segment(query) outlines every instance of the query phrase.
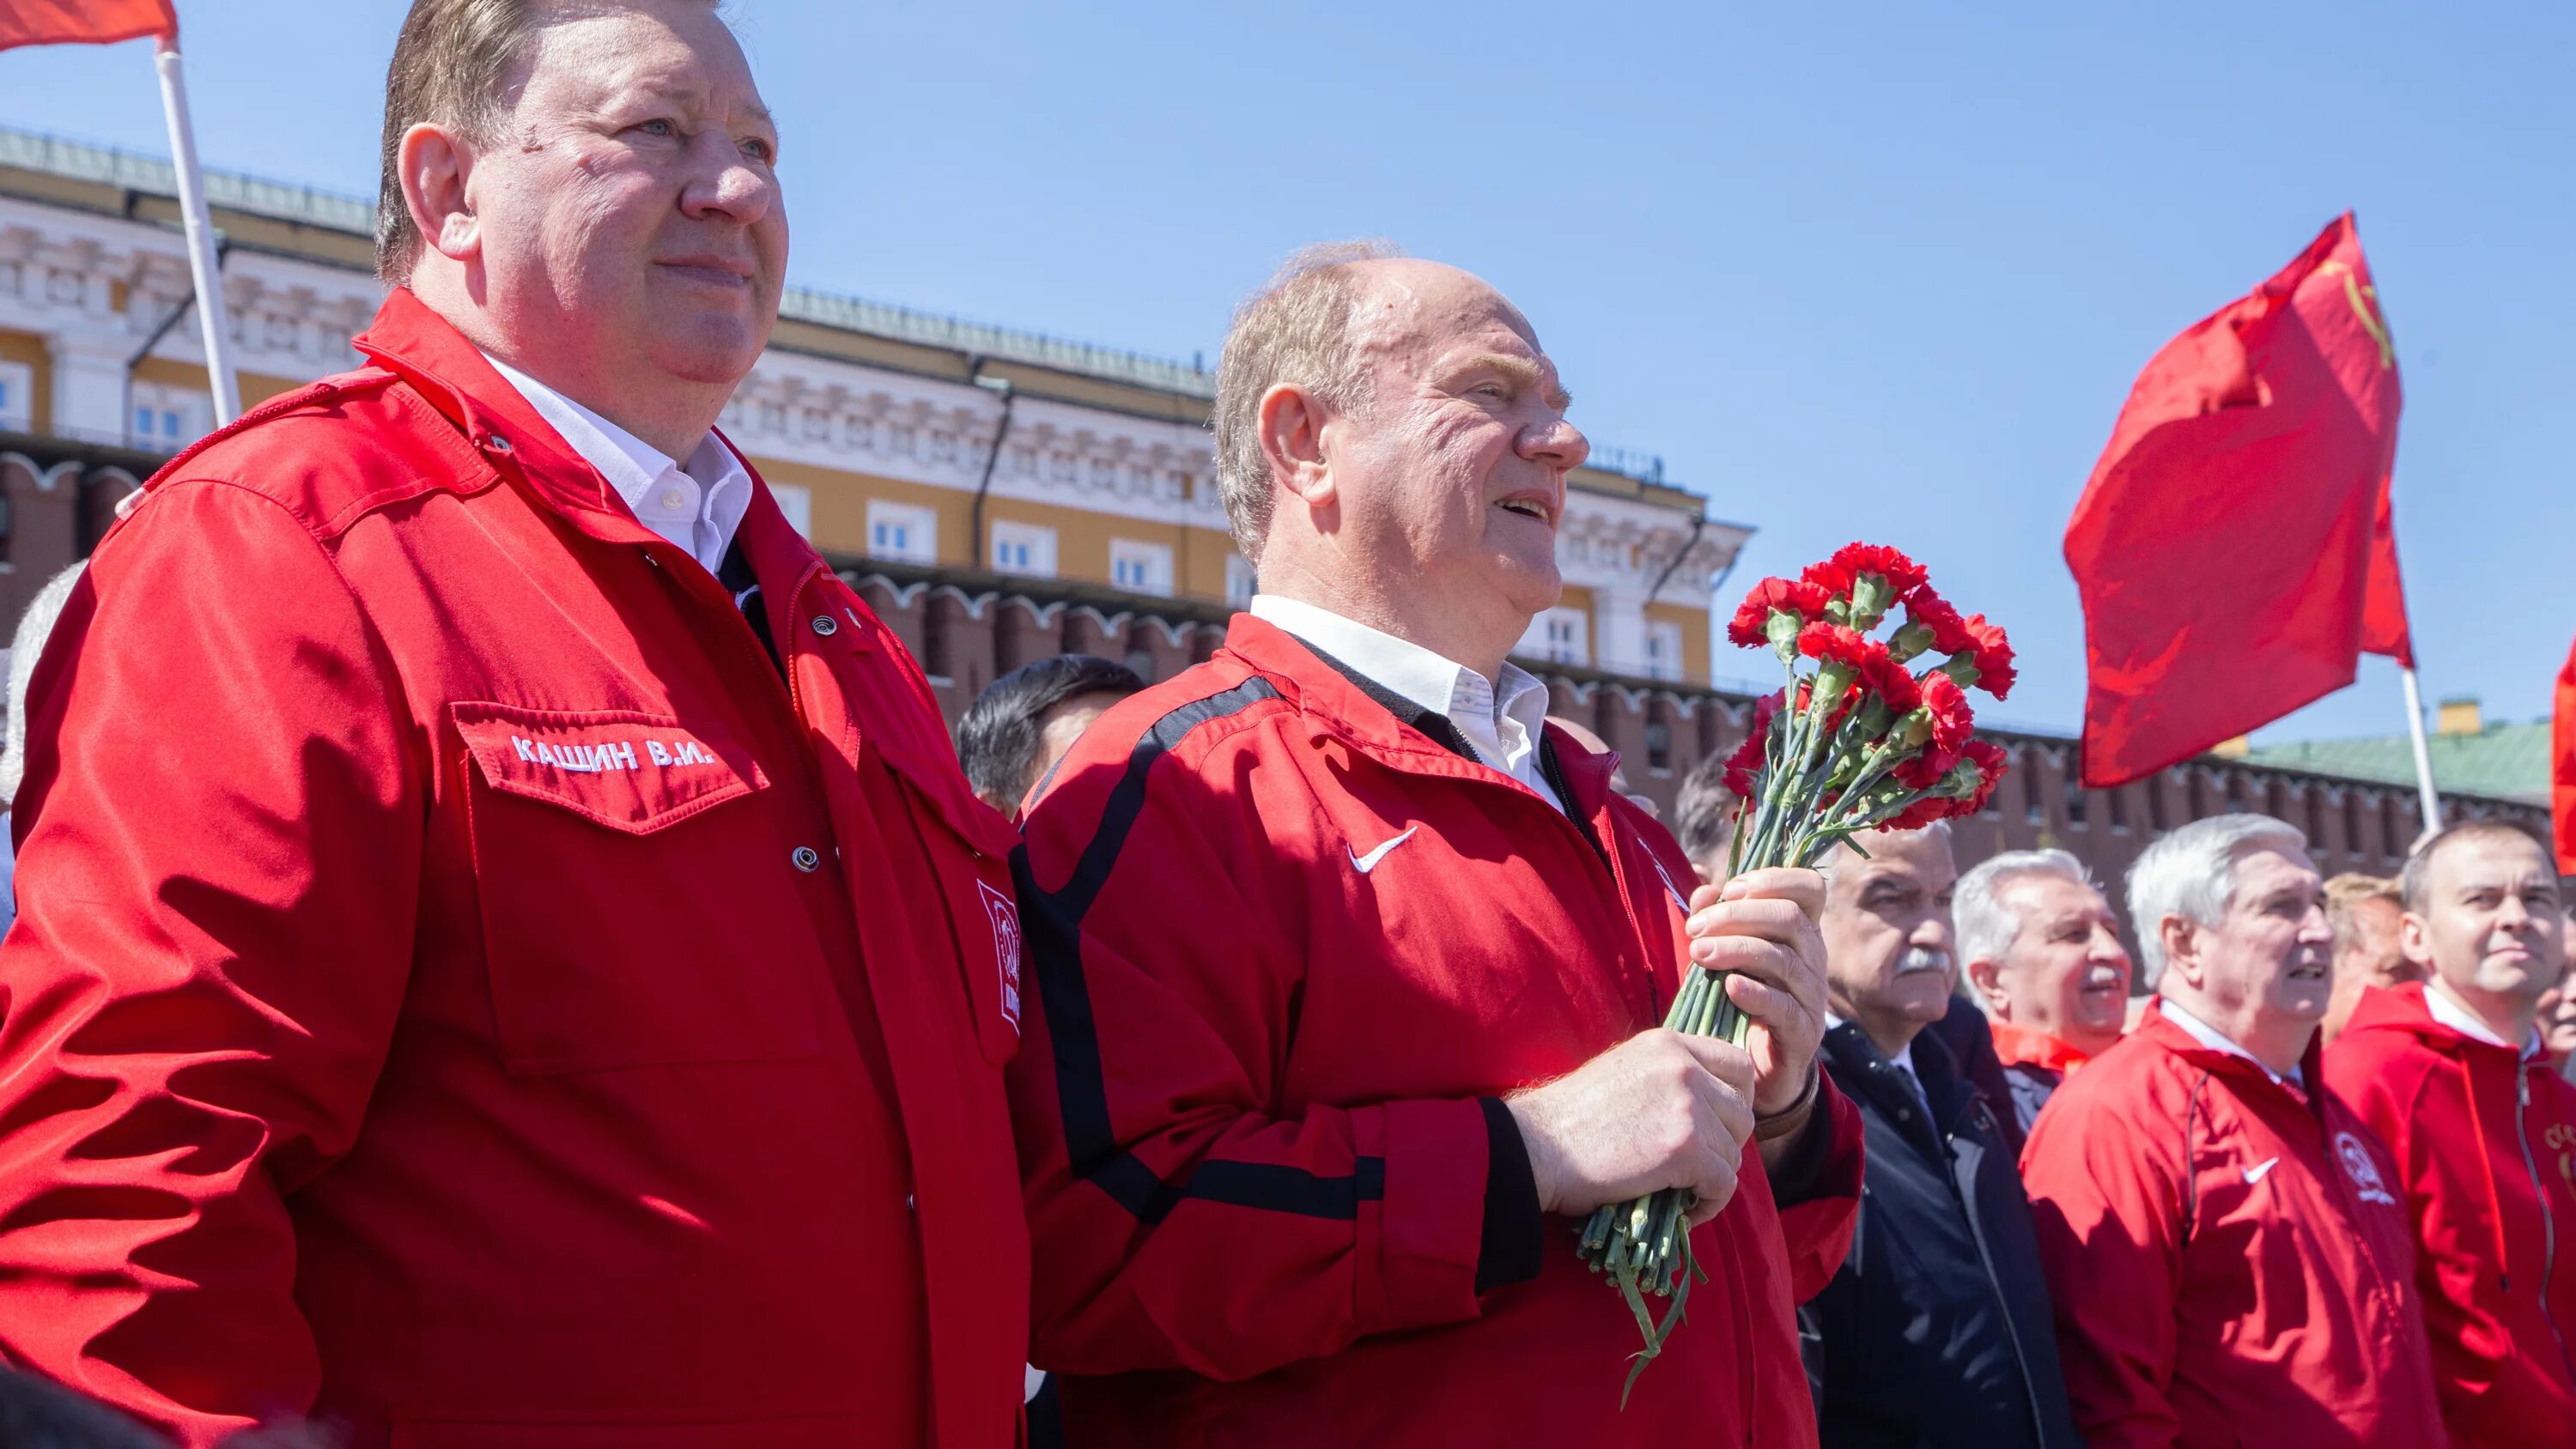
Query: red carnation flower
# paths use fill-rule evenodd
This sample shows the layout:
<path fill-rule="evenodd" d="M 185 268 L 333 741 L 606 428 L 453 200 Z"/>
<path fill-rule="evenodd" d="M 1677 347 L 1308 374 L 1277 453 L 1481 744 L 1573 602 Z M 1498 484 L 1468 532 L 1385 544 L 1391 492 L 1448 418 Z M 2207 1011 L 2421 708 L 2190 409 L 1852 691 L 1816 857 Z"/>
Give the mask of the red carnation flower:
<path fill-rule="evenodd" d="M 1950 676 L 1936 671 L 1925 676 L 1921 684 L 1922 704 L 1929 716 L 1932 731 L 1926 752 L 1956 758 L 1970 738 L 1974 724 L 1973 714 L 1963 689 Z"/>
<path fill-rule="evenodd" d="M 1982 613 L 1969 617 L 1963 624 L 1969 636 L 1973 663 L 1977 673 L 1976 686 L 1985 690 L 1998 700 L 2004 699 L 2016 681 L 2015 656 L 2003 627 L 1989 623 Z"/>
<path fill-rule="evenodd" d="M 1932 632 L 1932 650 L 1945 656 L 1971 649 L 1974 641 L 1961 614 L 1926 583 L 1909 592 L 1904 599 L 1909 624 L 1920 624 Z"/>
<path fill-rule="evenodd" d="M 1777 578 L 1765 578 L 1750 591 L 1729 626 L 1728 638 L 1742 647 L 1762 647 L 1768 645 L 1767 624 L 1774 611 L 1795 614 L 1803 623 L 1821 620 L 1828 598 L 1824 590 L 1814 584 Z"/>
<path fill-rule="evenodd" d="M 1749 800 L 1755 797 L 1755 777 L 1767 762 L 1768 731 L 1782 701 L 1782 694 L 1776 692 L 1757 700 L 1748 733 L 1726 762 L 1723 779 L 1726 788 L 1741 798 Z"/>
<path fill-rule="evenodd" d="M 1957 806 L 1952 813 L 1962 817 L 1974 815 L 1984 810 L 2008 769 L 2008 755 L 2004 749 L 1987 741 L 1972 739 L 1966 742 L 1963 751 L 1966 762 L 1974 764 L 1980 772 L 1980 780 L 1971 795 Z"/>
<path fill-rule="evenodd" d="M 1924 703 L 1923 684 L 1902 664 L 1897 662 L 1881 647 L 1876 656 L 1864 665 L 1862 676 L 1864 687 L 1884 700 L 1892 716 L 1900 719 Z"/>
<path fill-rule="evenodd" d="M 1856 675 L 1865 675 L 1874 659 L 1885 660 L 1885 648 L 1850 626 L 1819 622 L 1806 625 L 1798 636 L 1798 652 L 1824 663 L 1842 663 Z"/>
<path fill-rule="evenodd" d="M 1897 782 L 1912 791 L 1929 791 L 1940 785 L 1957 761 L 1956 754 L 1935 754 L 1928 750 L 1899 762 L 1890 773 Z"/>
<path fill-rule="evenodd" d="M 1864 574 L 1876 574 L 1886 581 L 1889 597 L 1901 597 L 1922 586 L 1928 577 L 1927 571 L 1899 550 L 1888 546 L 1854 542 L 1837 551 L 1827 564 L 1846 578 L 1855 579 Z"/>

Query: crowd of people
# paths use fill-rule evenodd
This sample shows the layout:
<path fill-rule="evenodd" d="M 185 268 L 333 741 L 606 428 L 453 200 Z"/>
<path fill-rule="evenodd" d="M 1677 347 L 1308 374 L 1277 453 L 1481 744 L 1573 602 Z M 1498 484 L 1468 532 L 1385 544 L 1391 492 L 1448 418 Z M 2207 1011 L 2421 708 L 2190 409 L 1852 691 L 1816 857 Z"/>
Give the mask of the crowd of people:
<path fill-rule="evenodd" d="M 1530 320 L 1476 276 L 1370 243 L 1304 251 L 1238 311 L 1225 340 L 1212 422 L 1223 506 L 1261 587 L 1211 662 L 1152 684 L 1108 660 L 1048 659 L 998 681 L 949 734 L 918 664 L 788 521 L 714 421 L 769 339 L 788 252 L 772 113 L 707 0 L 414 0 L 389 74 L 378 265 L 391 290 L 353 370 L 275 400 L 173 460 L 65 590 L 12 721 L 17 918 L 0 950 L 0 1409 L 13 1443 L 502 1446 L 1605 1444 L 2506 1446 L 2572 1443 L 2576 1131 L 2561 885 L 2540 842 L 2489 820 L 2431 834 L 2395 883 L 2321 879 L 2298 830 L 2256 815 L 2200 820 L 2156 840 L 2127 879 L 2124 917 L 2071 855 L 2013 851 L 1960 874 L 1946 828 L 1857 838 L 1815 870 L 1722 871 L 1730 797 L 1695 776 L 1669 829 L 1508 653 L 1559 591 L 1556 526 L 1586 443 Z M 1583 1215 L 1679 1188 L 1704 1285 L 1623 1406 L 1635 1322 L 1574 1249 Z M 1751 1024 L 1742 1045 L 1658 1028 L 1687 971 L 1708 968 Z"/>

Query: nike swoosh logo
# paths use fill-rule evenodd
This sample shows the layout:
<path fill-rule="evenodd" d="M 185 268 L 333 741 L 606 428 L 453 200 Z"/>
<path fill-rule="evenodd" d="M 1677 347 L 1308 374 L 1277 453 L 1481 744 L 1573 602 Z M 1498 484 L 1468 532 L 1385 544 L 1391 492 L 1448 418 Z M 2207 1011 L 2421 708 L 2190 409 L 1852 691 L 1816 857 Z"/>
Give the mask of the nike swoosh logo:
<path fill-rule="evenodd" d="M 2256 1184 L 2276 1166 L 2280 1159 L 2276 1156 L 2260 1163 L 2242 1170 L 2245 1183 L 2250 1186 Z"/>
<path fill-rule="evenodd" d="M 1413 836 L 1419 828 L 1417 824 L 1373 849 L 1364 856 L 1351 848 L 1351 863 L 1358 872 L 1364 875 L 1370 873 L 1387 854 Z"/>

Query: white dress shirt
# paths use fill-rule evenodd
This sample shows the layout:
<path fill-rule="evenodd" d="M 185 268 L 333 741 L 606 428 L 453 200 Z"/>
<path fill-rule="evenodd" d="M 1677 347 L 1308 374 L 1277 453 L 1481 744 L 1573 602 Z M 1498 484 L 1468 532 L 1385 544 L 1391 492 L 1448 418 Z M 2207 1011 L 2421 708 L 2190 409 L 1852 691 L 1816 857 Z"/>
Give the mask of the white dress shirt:
<path fill-rule="evenodd" d="M 486 354 L 486 359 L 584 460 L 600 472 L 646 528 L 686 551 L 712 574 L 719 568 L 751 499 L 751 479 L 739 460 L 711 431 L 700 440 L 684 467 L 604 417 L 537 380 Z"/>
<path fill-rule="evenodd" d="M 2166 1018 L 2205 1047 L 2239 1057 L 2256 1065 L 2277 1083 L 2304 1088 L 2302 1073 L 2295 1065 L 2286 1077 L 2271 1069 L 2243 1047 L 2168 998 L 2159 997 L 2158 1008 Z"/>
<path fill-rule="evenodd" d="M 1508 661 L 1496 681 L 1421 646 L 1299 600 L 1277 595 L 1255 594 L 1247 611 L 1337 660 L 1401 698 L 1447 718 L 1483 763 L 1522 782 L 1562 814 L 1567 809 L 1545 777 L 1539 750 L 1549 702 L 1547 685 Z"/>
<path fill-rule="evenodd" d="M 2425 995 L 2428 1011 L 2434 1020 L 2475 1040 L 2498 1047 L 2510 1046 L 2470 1009 L 2452 996 L 2445 984 L 2438 979 L 2428 981 Z M 2546 1049 L 2536 1025 L 2520 1054 L 2526 1059 L 2540 1054 Z"/>

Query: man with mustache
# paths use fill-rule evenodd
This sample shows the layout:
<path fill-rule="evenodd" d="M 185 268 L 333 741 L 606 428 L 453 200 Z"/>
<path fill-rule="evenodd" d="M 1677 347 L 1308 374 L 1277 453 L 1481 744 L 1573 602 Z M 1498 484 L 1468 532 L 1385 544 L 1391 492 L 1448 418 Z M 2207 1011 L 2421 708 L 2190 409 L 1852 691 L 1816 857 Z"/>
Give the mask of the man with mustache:
<path fill-rule="evenodd" d="M 1954 991 L 1952 904 L 1957 873 L 1946 823 L 1915 832 L 1868 832 L 1827 858 L 1828 898 L 1819 923 L 1825 944 L 1830 1026 L 1823 1045 L 1828 1073 L 1859 1108 L 1866 1134 L 1863 1205 L 1852 1251 L 1828 1287 L 1801 1310 L 1825 1449 L 1952 1445 L 2023 1449 L 2079 1449 L 2058 1369 L 2049 1297 L 2015 1160 L 2019 1141 L 1975 1080 L 1984 1025 Z"/>
<path fill-rule="evenodd" d="M 1990 1020 L 1995 1048 L 2010 1090 L 2020 1132 L 2026 1135 L 2048 1098 L 2067 1076 L 2120 1039 L 2125 1025 L 2132 965 L 2110 906 L 2080 860 L 2063 850 L 2006 851 L 1978 865 L 1960 879 L 1955 904 L 1963 966 L 1972 991 Z"/>
<path fill-rule="evenodd" d="M 2127 1040 L 2060 1087 L 2038 1119 L 2022 1161 L 2055 1303 L 2067 1388 L 2090 1449 L 2336 1444 L 2363 1449 L 2409 1449 L 2445 1443 L 2413 1268 L 2412 1233 L 2394 1169 L 2377 1136 L 2321 1076 L 2317 1028 L 2331 992 L 2331 941 L 2321 880 L 2298 829 L 2267 816 L 2234 814 L 2193 822 L 2155 841 L 2131 867 L 2128 894 L 2146 981 L 2158 996 Z"/>
<path fill-rule="evenodd" d="M 2430 967 L 2430 979 L 2363 993 L 2346 1030 L 2323 1054 L 2327 1079 L 2379 1133 L 2397 1161 L 2397 1189 L 2418 1226 L 2417 1270 L 2444 1412 L 2456 1449 L 2564 1443 L 2576 1436 L 2576 1376 L 2568 1334 L 2576 1331 L 2576 1091 L 2555 1073 L 2537 1021 L 2538 1003 L 2562 977 L 2565 922 L 2554 861 L 2538 839 L 2507 821 L 2473 820 L 2444 829 L 2419 846 L 2402 873 L 2399 936 L 2408 956 Z"/>
<path fill-rule="evenodd" d="M 105 1398 L 201 1449 L 272 1414 L 311 1414 L 360 1444 L 528 1449 L 895 1444 L 1008 1449 L 1019 1437 L 1028 1267 L 1001 1069 L 1017 1045 L 1018 932 L 1009 912 L 1008 825 L 969 796 L 919 668 L 791 524 L 714 424 L 771 335 L 788 255 L 774 125 L 742 52 L 709 0 L 415 0 L 389 70 L 377 265 L 392 290 L 358 345 L 366 364 L 271 401 L 174 460 L 100 546 L 36 672 L 20 811 L 22 916 L 0 952 L 0 1356 Z"/>

